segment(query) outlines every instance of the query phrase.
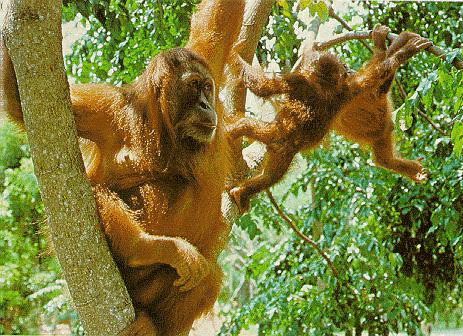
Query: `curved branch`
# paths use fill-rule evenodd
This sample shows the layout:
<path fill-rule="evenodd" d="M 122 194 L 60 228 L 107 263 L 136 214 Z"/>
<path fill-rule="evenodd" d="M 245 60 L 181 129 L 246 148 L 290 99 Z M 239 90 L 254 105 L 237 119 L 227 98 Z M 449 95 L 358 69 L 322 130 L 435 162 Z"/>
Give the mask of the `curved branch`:
<path fill-rule="evenodd" d="M 352 31 L 350 32 L 330 40 L 323 42 L 315 42 L 313 46 L 313 50 L 325 50 L 337 44 L 343 43 L 350 40 L 362 40 L 371 39 L 371 31 L 362 31 L 358 32 Z M 446 52 L 442 49 L 434 45 L 433 45 L 425 50 L 442 59 L 445 60 Z M 458 69 L 463 69 L 463 62 L 455 58 L 451 63 Z M 398 37 L 398 35 L 393 33 L 389 33 L 387 37 L 389 41 L 392 41 Z"/>
<path fill-rule="evenodd" d="M 351 32 L 350 35 L 353 36 L 356 34 L 346 21 L 336 14 L 331 6 L 329 6 L 329 16 L 334 19 L 338 21 L 343 27 Z M 447 133 L 440 128 L 423 112 L 421 108 L 418 107 L 417 110 L 419 114 L 429 122 L 431 126 L 442 134 L 447 136 Z M 396 76 L 395 81 L 397 85 L 402 100 L 406 100 L 406 93 L 397 77 Z M 437 57 L 444 58 L 444 51 L 439 48 L 432 46 L 429 51 L 433 52 L 432 48 L 435 48 L 434 52 L 438 53 Z M 373 50 L 368 43 L 361 39 L 360 38 L 360 42 L 373 54 Z M 456 59 L 452 63 L 457 69 L 461 68 L 461 62 Z M 388 36 L 388 38 L 397 37 L 397 35 L 390 33 L 391 36 Z M 371 38 L 371 30 L 366 37 L 367 38 Z M 365 34 L 361 33 L 360 36 L 365 39 Z M 330 47 L 328 45 L 325 49 Z M 340 43 L 344 41 L 338 42 Z"/>
<path fill-rule="evenodd" d="M 318 244 L 309 238 L 300 231 L 292 220 L 285 214 L 281 208 L 277 203 L 271 192 L 267 188 L 266 193 L 275 209 L 276 209 L 281 218 L 286 221 L 289 225 L 295 232 L 300 238 L 312 246 L 325 260 L 335 276 L 339 280 L 339 274 L 337 270 L 331 260 L 324 252 L 319 246 Z M 339 281 L 338 283 L 339 286 Z"/>
<path fill-rule="evenodd" d="M 346 42 L 352 40 L 360 40 L 371 39 L 371 31 L 362 31 L 360 32 L 353 31 L 346 33 L 330 40 L 322 42 L 314 42 L 313 47 L 313 49 L 318 51 L 325 50 L 334 46 L 338 44 Z M 389 39 L 389 34 L 388 37 Z"/>
<path fill-rule="evenodd" d="M 349 26 L 347 22 L 334 12 L 334 10 L 332 6 L 330 4 L 329 9 L 329 17 L 330 17 L 338 21 L 343 27 L 349 31 L 353 31 L 353 29 Z M 373 53 L 373 50 L 369 44 L 363 40 L 360 40 L 360 41 L 369 51 Z"/>

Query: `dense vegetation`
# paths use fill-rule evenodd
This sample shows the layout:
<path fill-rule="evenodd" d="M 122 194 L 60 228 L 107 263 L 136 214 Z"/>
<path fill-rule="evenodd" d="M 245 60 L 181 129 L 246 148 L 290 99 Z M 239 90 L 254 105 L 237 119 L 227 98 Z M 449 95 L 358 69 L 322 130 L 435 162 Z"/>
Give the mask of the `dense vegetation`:
<path fill-rule="evenodd" d="M 335 276 L 321 256 L 292 232 L 276 212 L 264 194 L 253 200 L 251 211 L 240 219 L 235 227 L 228 252 L 222 256 L 227 280 L 221 298 L 221 314 L 225 321 L 221 334 L 235 334 L 251 325 L 258 325 L 259 335 L 329 335 L 342 330 L 348 335 L 366 330 L 373 335 L 403 330 L 412 335 L 419 334 L 421 321 L 446 323 L 451 326 L 461 326 L 463 313 L 463 169 L 461 153 L 463 145 L 463 74 L 448 63 L 460 52 L 463 41 L 463 6 L 453 3 L 392 3 L 362 2 L 348 9 L 344 18 L 357 30 L 371 29 L 376 23 L 386 24 L 395 32 L 411 30 L 430 38 L 433 42 L 448 51 L 447 62 L 425 53 L 421 54 L 399 71 L 398 79 L 408 96 L 404 101 L 395 85 L 393 92 L 398 147 L 405 157 L 422 157 L 431 178 L 426 184 L 418 185 L 382 169 L 374 167 L 369 153 L 335 135 L 331 136 L 330 145 L 300 156 L 288 178 L 271 190 L 299 229 L 318 243 L 332 261 L 339 275 Z M 58 265 L 48 252 L 42 206 L 25 138 L 10 124 L 4 123 L 0 132 L 0 333 L 37 333 L 39 326 L 70 320 L 76 325 L 76 316 L 67 300 Z M 186 41 L 190 16 L 194 6 L 191 1 L 147 1 L 123 0 L 89 1 L 65 1 L 64 22 L 78 18 L 88 31 L 73 47 L 72 53 L 66 57 L 68 74 L 80 82 L 111 81 L 118 84 L 130 81 L 137 76 L 152 56 L 165 49 L 181 45 Z M 296 15 L 292 1 L 279 0 L 256 53 L 263 64 L 275 59 L 283 69 L 288 69 L 297 59 L 294 49 L 300 44 L 297 32 L 306 26 Z M 352 68 L 358 68 L 369 56 L 369 51 L 355 40 L 335 49 Z M 327 19 L 327 12 L 322 6 L 313 4 L 311 14 Z"/>

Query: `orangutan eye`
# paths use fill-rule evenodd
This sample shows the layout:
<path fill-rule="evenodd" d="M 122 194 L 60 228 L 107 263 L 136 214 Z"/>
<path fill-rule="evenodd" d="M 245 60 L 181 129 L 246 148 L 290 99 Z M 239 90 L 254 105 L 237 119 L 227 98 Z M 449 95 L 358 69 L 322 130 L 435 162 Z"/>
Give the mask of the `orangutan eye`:
<path fill-rule="evenodd" d="M 206 93 L 211 93 L 212 91 L 212 83 L 210 83 L 209 81 L 205 83 L 204 86 L 204 91 L 206 91 Z"/>

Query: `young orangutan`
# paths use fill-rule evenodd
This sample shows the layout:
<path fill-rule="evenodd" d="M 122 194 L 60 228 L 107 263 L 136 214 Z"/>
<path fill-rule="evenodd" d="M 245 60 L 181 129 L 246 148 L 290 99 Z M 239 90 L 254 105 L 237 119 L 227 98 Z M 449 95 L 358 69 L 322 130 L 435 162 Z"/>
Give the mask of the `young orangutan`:
<path fill-rule="evenodd" d="M 257 176 L 242 182 L 230 189 L 230 193 L 242 212 L 248 210 L 250 198 L 255 194 L 269 187 L 281 179 L 290 165 L 296 152 L 316 147 L 327 133 L 333 129 L 353 140 L 371 146 L 377 164 L 398 173 L 420 183 L 428 177 L 419 162 L 395 157 L 392 135 L 393 127 L 391 119 L 392 108 L 389 98 L 391 84 L 398 67 L 420 51 L 429 47 L 433 43 L 413 33 L 404 32 L 386 49 L 386 39 L 390 29 L 379 25 L 374 28 L 372 35 L 375 47 L 373 59 L 367 66 L 354 74 L 349 74 L 345 66 L 338 57 L 326 52 L 315 52 L 305 55 L 299 66 L 291 73 L 267 79 L 263 72 L 253 68 L 237 56 L 236 61 L 236 69 L 241 70 L 242 80 L 245 86 L 258 96 L 267 97 L 278 94 L 286 94 L 273 122 L 265 122 L 248 118 L 242 118 L 229 125 L 228 131 L 231 138 L 246 136 L 266 144 L 268 156 L 261 173 Z"/>

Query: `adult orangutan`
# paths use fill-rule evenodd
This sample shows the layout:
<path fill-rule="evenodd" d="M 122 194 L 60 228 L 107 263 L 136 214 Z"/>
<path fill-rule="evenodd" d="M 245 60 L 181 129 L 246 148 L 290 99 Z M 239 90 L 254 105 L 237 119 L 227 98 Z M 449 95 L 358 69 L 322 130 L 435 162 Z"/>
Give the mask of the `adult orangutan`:
<path fill-rule="evenodd" d="M 217 103 L 217 93 L 210 65 L 198 54 L 210 54 L 228 47 L 232 40 L 218 40 L 212 44 L 200 42 L 208 38 L 203 28 L 212 20 L 227 23 L 223 30 L 219 25 L 214 28 L 227 36 L 227 30 L 238 31 L 242 15 L 225 20 L 226 13 L 236 11 L 236 1 L 225 0 L 215 2 L 216 10 L 208 0 L 201 6 L 192 27 L 190 43 L 195 48 L 179 48 L 166 51 L 156 56 L 141 76 L 131 84 L 120 87 L 104 84 L 80 84 L 71 86 L 71 98 L 77 133 L 82 140 L 87 172 L 92 184 L 103 228 L 137 311 L 137 319 L 126 331 L 126 335 L 175 335 L 188 331 L 194 320 L 211 308 L 217 297 L 221 283 L 222 273 L 217 263 L 217 256 L 225 244 L 229 230 L 221 215 L 221 196 L 229 170 L 228 143 L 224 134 L 221 105 Z M 23 126 L 21 103 L 12 62 L 2 41 L 2 61 L 0 71 L 0 83 L 7 113 L 12 120 Z M 214 76 L 220 74 L 227 51 L 221 57 L 212 63 Z M 218 14 L 224 20 L 216 20 Z"/>

